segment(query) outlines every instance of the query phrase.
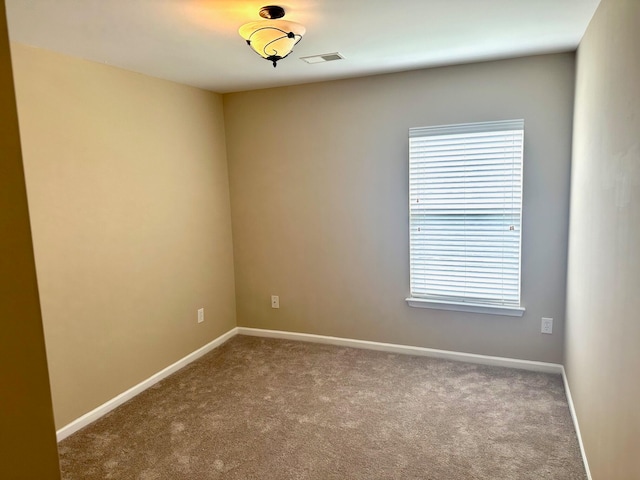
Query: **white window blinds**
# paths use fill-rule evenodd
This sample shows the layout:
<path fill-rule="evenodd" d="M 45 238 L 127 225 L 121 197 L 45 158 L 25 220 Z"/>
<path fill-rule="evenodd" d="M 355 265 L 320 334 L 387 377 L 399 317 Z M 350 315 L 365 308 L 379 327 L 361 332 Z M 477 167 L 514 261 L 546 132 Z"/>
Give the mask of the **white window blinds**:
<path fill-rule="evenodd" d="M 410 281 L 412 298 L 449 302 L 509 306 L 520 306 L 520 276 L 522 177 L 524 120 L 514 120 L 410 129 Z"/>

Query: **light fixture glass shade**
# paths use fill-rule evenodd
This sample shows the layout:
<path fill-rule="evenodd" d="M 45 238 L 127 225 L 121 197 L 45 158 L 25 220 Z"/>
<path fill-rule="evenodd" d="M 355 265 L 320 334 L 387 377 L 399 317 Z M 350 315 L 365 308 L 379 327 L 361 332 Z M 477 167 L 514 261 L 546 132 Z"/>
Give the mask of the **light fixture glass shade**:
<path fill-rule="evenodd" d="M 244 38 L 254 51 L 264 58 L 272 62 L 275 68 L 276 62 L 290 54 L 294 46 L 299 42 L 306 31 L 305 27 L 297 23 L 284 20 L 262 20 L 248 23 L 240 27 L 239 34 Z"/>

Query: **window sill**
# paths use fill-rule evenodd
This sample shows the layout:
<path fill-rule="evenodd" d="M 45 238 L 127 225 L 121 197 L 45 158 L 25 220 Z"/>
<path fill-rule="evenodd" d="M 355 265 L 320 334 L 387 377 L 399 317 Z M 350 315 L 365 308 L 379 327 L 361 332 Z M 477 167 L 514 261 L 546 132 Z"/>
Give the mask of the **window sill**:
<path fill-rule="evenodd" d="M 525 311 L 525 307 L 517 307 L 497 306 L 477 304 L 449 302 L 436 301 L 417 298 L 406 298 L 406 301 L 410 307 L 421 308 L 456 311 L 507 316 L 522 317 Z"/>

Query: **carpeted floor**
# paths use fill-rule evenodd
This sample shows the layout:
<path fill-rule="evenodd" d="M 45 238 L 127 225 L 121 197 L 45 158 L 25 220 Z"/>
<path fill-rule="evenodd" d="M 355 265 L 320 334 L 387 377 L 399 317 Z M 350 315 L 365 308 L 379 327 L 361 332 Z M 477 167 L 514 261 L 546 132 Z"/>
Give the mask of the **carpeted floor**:
<path fill-rule="evenodd" d="M 59 444 L 63 479 L 291 479 L 344 480 L 351 479 L 502 480 L 586 480 L 585 475 L 560 376 L 425 358 L 299 342 L 238 336 Z"/>

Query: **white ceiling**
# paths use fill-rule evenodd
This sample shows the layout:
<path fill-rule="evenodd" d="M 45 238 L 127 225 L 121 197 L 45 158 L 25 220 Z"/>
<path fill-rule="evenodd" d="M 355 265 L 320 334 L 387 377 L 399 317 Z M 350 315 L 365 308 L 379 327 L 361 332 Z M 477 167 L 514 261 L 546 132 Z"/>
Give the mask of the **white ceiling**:
<path fill-rule="evenodd" d="M 246 1 L 232 0 L 6 0 L 11 40 L 222 93 L 486 60 L 572 50 L 576 48 L 600 0 L 396 0 L 287 0 L 280 2 L 273 0 Z M 236 32 L 242 24 L 260 19 L 258 12 L 262 5 L 276 4 L 286 8 L 285 19 L 301 23 L 308 31 L 289 57 L 279 62 L 277 69 L 253 52 Z M 298 57 L 338 52 L 346 59 L 333 62 L 309 65 Z"/>

